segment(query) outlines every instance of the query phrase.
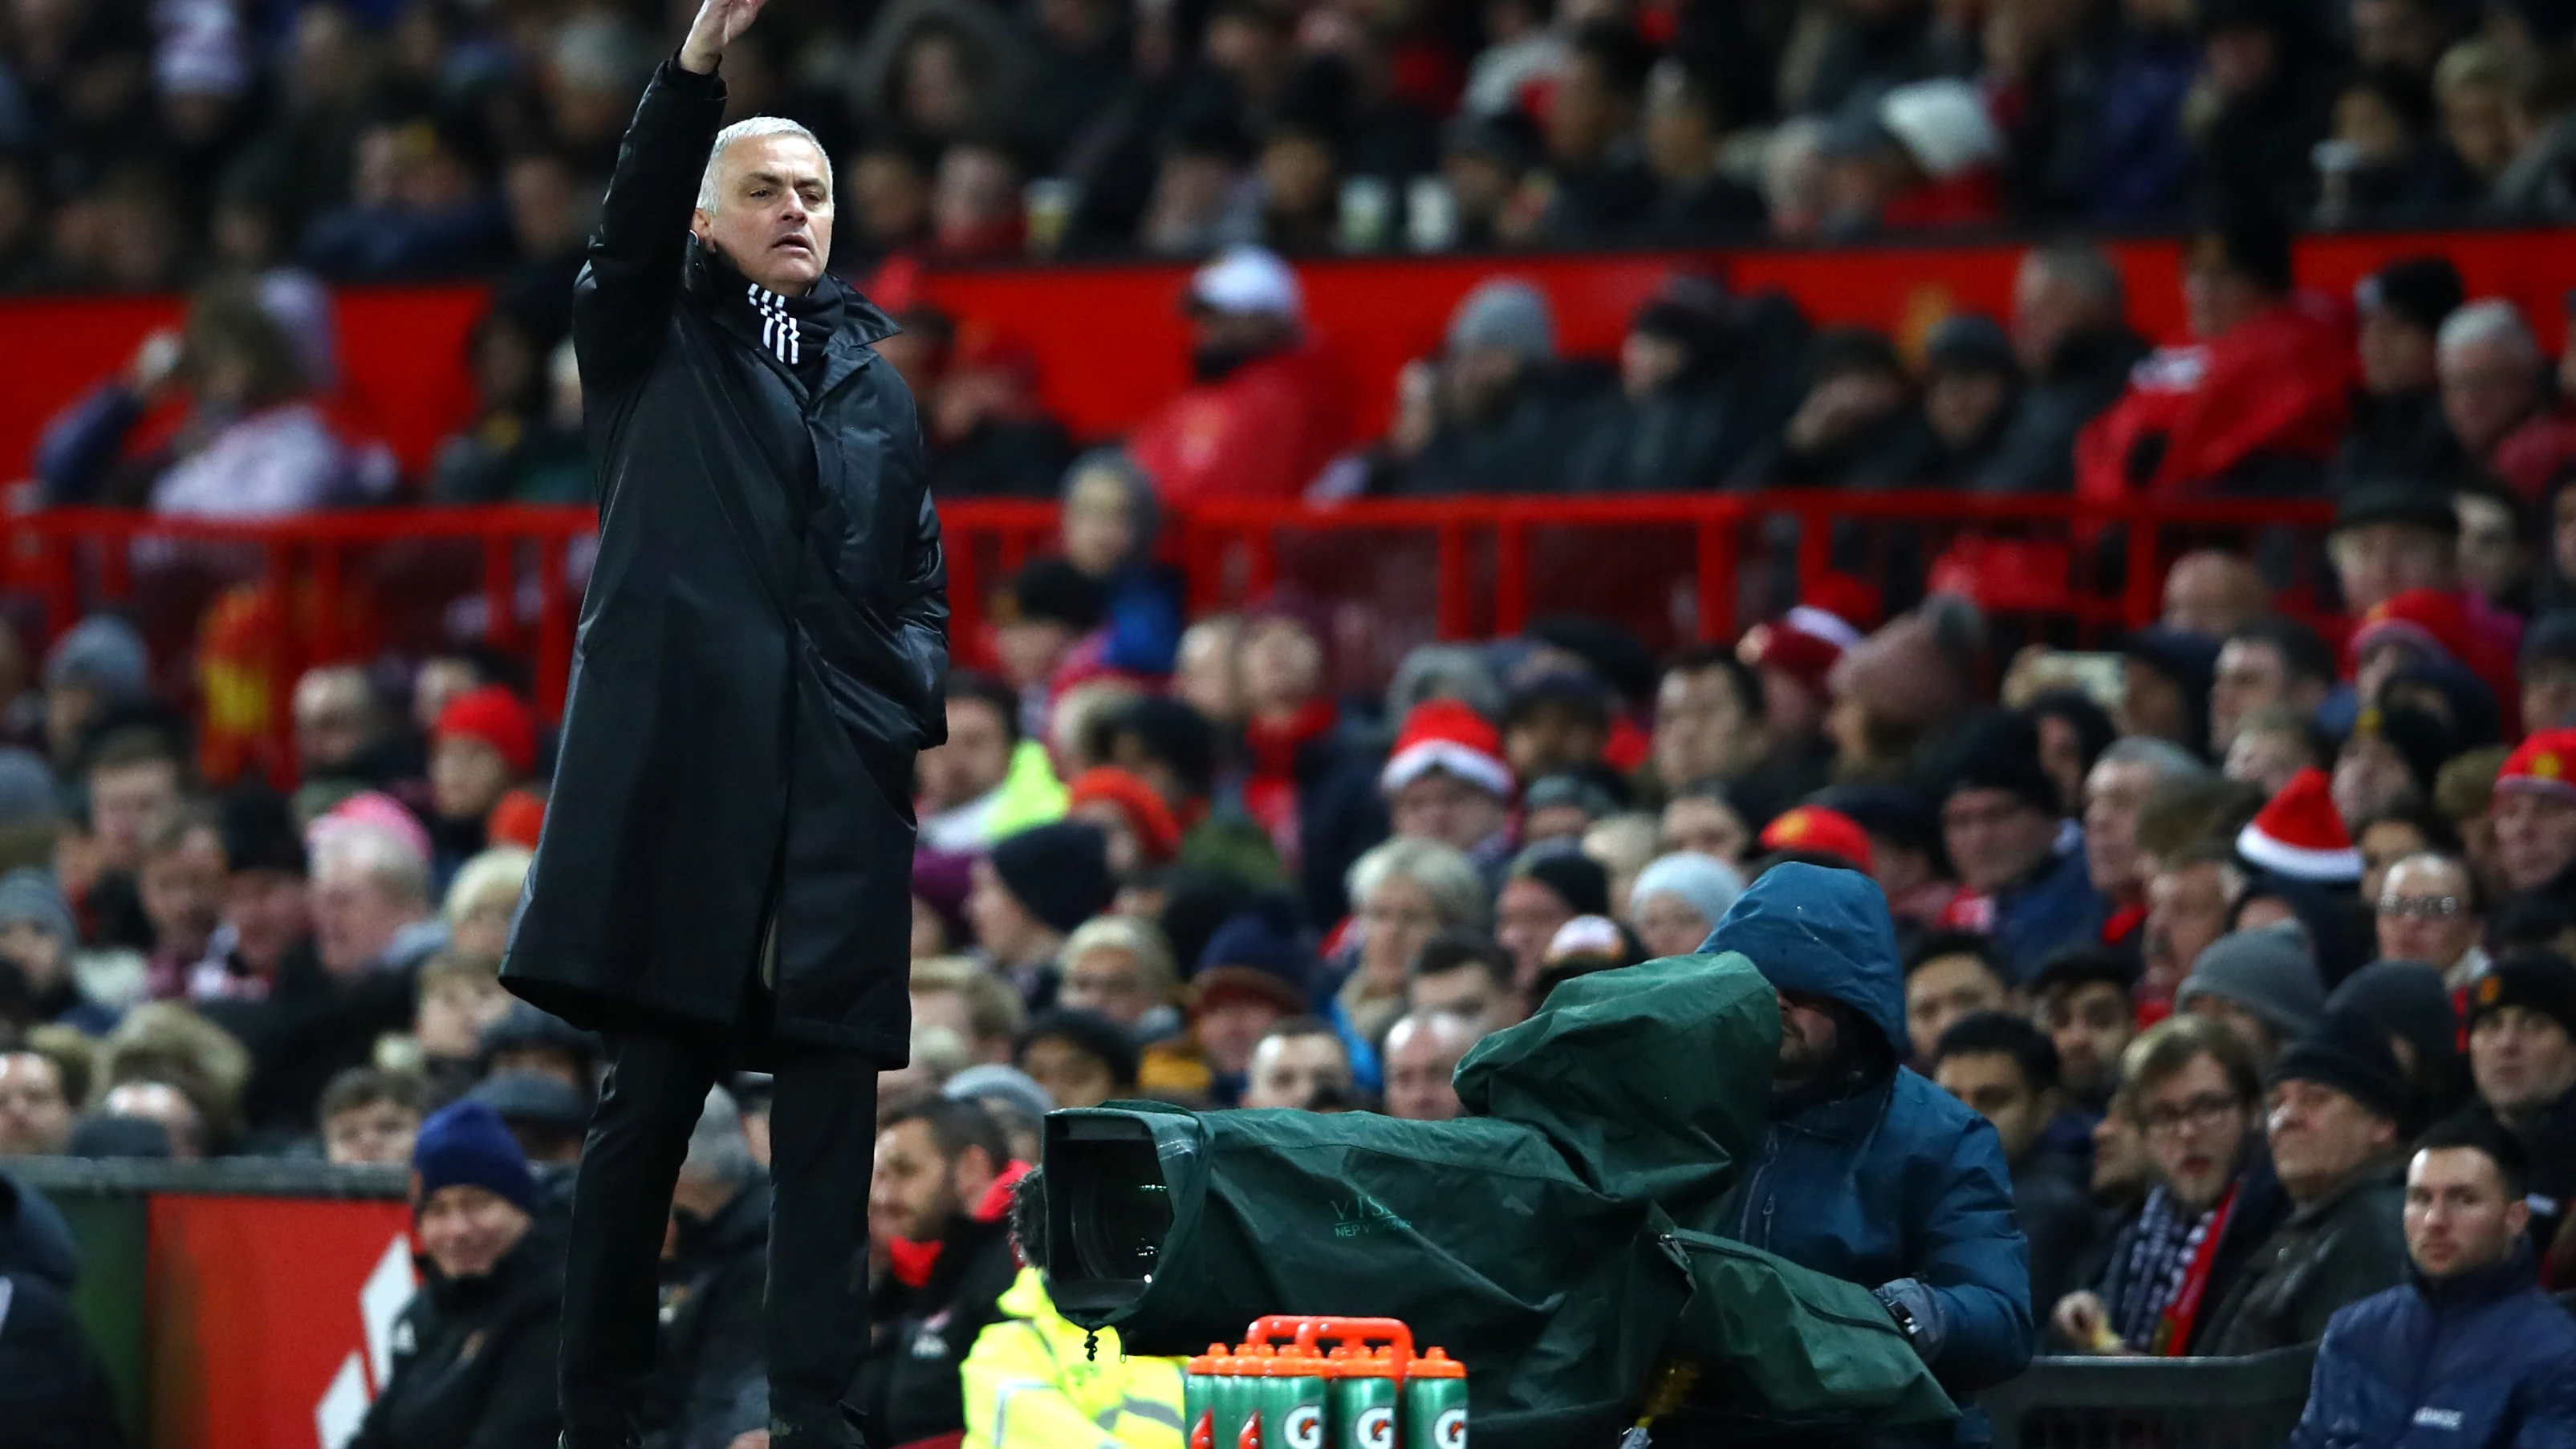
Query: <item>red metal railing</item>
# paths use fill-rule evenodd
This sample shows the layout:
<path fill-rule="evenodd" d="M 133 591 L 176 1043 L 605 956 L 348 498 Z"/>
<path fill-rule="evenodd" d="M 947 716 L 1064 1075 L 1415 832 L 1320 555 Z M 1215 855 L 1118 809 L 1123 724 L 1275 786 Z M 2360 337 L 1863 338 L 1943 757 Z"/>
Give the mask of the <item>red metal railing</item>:
<path fill-rule="evenodd" d="M 2115 503 L 1909 491 L 1367 501 L 1338 505 L 1215 503 L 1193 509 L 1167 542 L 1166 556 L 1184 571 L 1193 614 L 1235 605 L 1290 580 L 1292 560 L 1323 577 L 1424 601 L 1439 639 L 1516 633 L 1542 608 L 1541 594 L 1588 582 L 1690 592 L 1673 630 L 1703 638 L 1730 638 L 1746 620 L 1739 583 L 1752 547 L 1766 568 L 1779 555 L 1782 520 L 1795 523 L 1794 576 L 1803 585 L 1834 564 L 1838 529 L 1860 528 L 1926 552 L 1955 533 L 2019 535 L 2057 542 L 2067 563 L 2064 580 L 2019 580 L 2034 603 L 2014 605 L 2092 630 L 2145 624 L 2158 614 L 2163 566 L 2181 545 L 2214 535 L 2240 542 L 2258 529 L 2320 532 L 2332 515 L 2325 502 L 2130 499 Z M 36 512 L 9 520 L 6 583 L 41 600 L 48 640 L 95 606 L 137 604 L 137 571 L 192 552 L 222 554 L 235 574 L 307 603 L 282 609 L 269 650 L 269 679 L 291 681 L 308 665 L 350 656 L 345 604 L 363 597 L 382 610 L 444 606 L 458 592 L 479 592 L 489 643 L 529 659 L 544 716 L 560 714 L 576 618 L 577 545 L 596 525 L 588 508 L 493 507 L 332 513 L 256 522 L 214 522 L 91 509 Z M 988 589 L 1053 544 L 1057 517 L 1052 503 L 967 501 L 942 508 L 960 656 L 979 652 Z M 439 554 L 452 583 L 468 550 L 479 555 L 479 583 L 462 590 L 380 567 L 387 554 Z M 1396 541 L 1430 536 L 1430 579 L 1405 567 Z M 291 689 L 270 689 L 270 723 L 281 744 L 289 737 Z"/>

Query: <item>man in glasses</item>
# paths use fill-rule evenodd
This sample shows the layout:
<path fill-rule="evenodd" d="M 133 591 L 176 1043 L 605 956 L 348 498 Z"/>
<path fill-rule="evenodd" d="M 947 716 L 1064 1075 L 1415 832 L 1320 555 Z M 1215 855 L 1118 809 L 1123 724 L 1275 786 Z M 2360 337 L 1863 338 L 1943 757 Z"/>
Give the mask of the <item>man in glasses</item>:
<path fill-rule="evenodd" d="M 2211 1017 L 2172 1017 L 2143 1034 L 2125 1054 L 2120 1108 L 2143 1135 L 2158 1183 L 2134 1217 L 2123 1226 L 2097 1284 L 2060 1300 L 2051 1324 L 2066 1346 L 2086 1353 L 2183 1357 L 2200 1351 L 2200 1334 L 2248 1270 L 2249 1260 L 2285 1219 L 2289 1205 L 2265 1155 L 2256 1125 L 2262 1075 L 2253 1049 L 2237 1030 Z"/>
<path fill-rule="evenodd" d="M 2456 991 L 2486 973 L 2490 961 L 2481 944 L 2486 920 L 2473 875 L 2462 860 L 2432 852 L 2411 855 L 2391 865 L 2375 903 L 2377 952 L 2381 960 L 2422 962 L 2442 972 L 2446 986 Z"/>

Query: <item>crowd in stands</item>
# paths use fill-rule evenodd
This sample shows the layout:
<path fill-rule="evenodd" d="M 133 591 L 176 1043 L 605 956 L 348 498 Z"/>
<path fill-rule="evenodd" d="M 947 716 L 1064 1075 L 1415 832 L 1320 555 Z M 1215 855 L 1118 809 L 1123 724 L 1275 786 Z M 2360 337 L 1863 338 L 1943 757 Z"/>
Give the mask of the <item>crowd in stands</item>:
<path fill-rule="evenodd" d="M 1568 0 L 1431 0 L 1418 4 L 925 0 L 857 5 L 781 0 L 755 41 L 727 55 L 728 117 L 784 113 L 821 136 L 849 188 L 840 264 L 863 273 L 890 257 L 950 261 L 1111 252 L 1194 256 L 1237 242 L 1296 252 L 1827 239 L 1985 223 L 2158 225 L 2216 197 L 2273 197 L 2324 227 L 2564 216 L 2576 203 L 2576 53 L 2564 8 L 2534 0 L 2072 0 Z M 0 288 L 154 288 L 293 262 L 345 281 L 460 276 L 506 267 L 540 311 L 560 311 L 561 282 L 642 84 L 668 46 L 669 7 L 639 0 L 487 6 L 419 0 L 46 0 L 11 7 L 0 27 Z"/>
<path fill-rule="evenodd" d="M 2032 1313 L 2056 1353 L 2239 1354 L 2325 1340 L 2312 1415 L 2371 1415 L 2411 1390 L 2390 1355 L 2458 1352 L 2512 1414 L 2568 1414 L 2570 1323 L 2516 1307 L 2576 1272 L 2576 614 L 2558 603 L 2561 550 L 2517 580 L 2482 570 L 2471 504 L 2512 495 L 2373 483 L 2345 490 L 2326 550 L 2355 624 L 2341 645 L 2275 608 L 2252 555 L 2204 549 L 2170 568 L 2163 618 L 2125 640 L 2110 672 L 2041 647 L 2004 654 L 1973 604 L 1944 592 L 1892 613 L 1847 575 L 1743 635 L 1664 658 L 1600 619 L 1547 619 L 1521 637 L 1418 649 L 1381 693 L 1338 693 L 1328 610 L 1294 593 L 1190 620 L 1149 549 L 1151 493 L 1109 463 L 1077 481 L 1060 551 L 1010 579 L 992 615 L 993 674 L 953 675 L 946 742 L 919 761 L 910 1063 L 885 1075 L 873 1227 L 881 1329 L 863 1392 L 892 1444 L 989 1422 L 1063 1326 L 1013 1258 L 1004 1218 L 1045 1110 L 1118 1099 L 1451 1118 L 1460 1058 L 1576 976 L 1698 950 L 1750 882 L 1785 860 L 1868 876 L 1903 940 L 1902 1023 L 1805 1001 L 1994 1123 L 2029 1251 Z M 294 690 L 302 782 L 293 794 L 204 780 L 129 624 L 100 613 L 62 637 L 5 715 L 16 738 L 0 760 L 0 1153 L 199 1157 L 275 1153 L 415 1165 L 429 1283 L 418 1341 L 456 1343 L 505 1317 L 543 1351 L 548 1252 L 601 1070 L 599 1043 L 505 994 L 497 979 L 553 748 L 502 661 L 460 653 L 411 672 L 322 667 Z M 676 1204 L 669 1259 L 672 1444 L 758 1425 L 756 1361 L 735 1318 L 759 1280 L 765 1082 L 746 1076 L 709 1103 Z M 397 1376 L 368 1444 L 447 1442 Z M 2492 1316 L 2523 1323 L 2514 1357 L 2481 1348 Z M 2514 1375 L 2554 1361 L 2557 1398 Z M 1009 1341 L 1021 1367 L 978 1370 Z"/>

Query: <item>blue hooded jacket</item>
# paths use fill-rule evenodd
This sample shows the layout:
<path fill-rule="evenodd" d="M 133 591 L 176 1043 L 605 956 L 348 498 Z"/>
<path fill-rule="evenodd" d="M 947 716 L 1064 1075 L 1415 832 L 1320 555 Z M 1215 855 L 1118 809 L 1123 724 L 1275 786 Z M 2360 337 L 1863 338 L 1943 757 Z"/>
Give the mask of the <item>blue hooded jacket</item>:
<path fill-rule="evenodd" d="M 1981 1116 L 1910 1069 L 1898 1068 L 1849 1095 L 1800 1108 L 1773 1123 L 1761 1154 L 1731 1192 L 1732 1236 L 1796 1263 L 1874 1289 L 1904 1305 L 1918 1325 L 1916 1347 L 1954 1397 L 2003 1381 L 2023 1371 L 2036 1348 L 2024 1239 L 2015 1223 L 2009 1173 L 1997 1134 Z M 1701 952 L 1741 952 L 1779 990 L 1843 1002 L 1887 1043 L 1886 1061 L 1895 1062 L 1905 1041 L 1902 973 L 1892 921 L 1880 887 L 1859 873 L 1794 863 L 1775 867 L 1749 888 L 1714 929 Z M 1969 1411 L 1947 1442 L 1972 1446 L 1990 1442 L 1983 1415 Z"/>

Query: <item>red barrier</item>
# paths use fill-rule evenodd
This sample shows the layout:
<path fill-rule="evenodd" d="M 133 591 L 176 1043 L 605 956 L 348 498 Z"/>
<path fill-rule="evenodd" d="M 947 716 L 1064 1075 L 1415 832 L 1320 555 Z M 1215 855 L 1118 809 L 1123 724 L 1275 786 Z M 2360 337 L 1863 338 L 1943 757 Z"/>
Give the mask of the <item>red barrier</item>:
<path fill-rule="evenodd" d="M 1813 492 L 1373 501 L 1334 505 L 1211 503 L 1176 521 L 1166 555 L 1186 576 L 1193 615 L 1234 607 L 1285 583 L 1353 607 L 1373 656 L 1357 673 L 1373 684 L 1411 642 L 1515 634 L 1541 613 L 1579 609 L 1622 619 L 1655 644 L 1731 637 L 1770 606 L 1749 588 L 1805 590 L 1852 540 L 1908 548 L 1918 566 L 1932 564 L 1964 540 L 2015 539 L 2009 577 L 1971 578 L 1989 608 L 2054 624 L 2087 639 L 2156 617 L 2164 565 L 2178 549 L 2208 535 L 2241 546 L 2258 529 L 2319 533 L 2332 517 L 2327 502 L 2134 499 L 2103 506 L 2059 497 Z M 364 568 L 395 546 L 470 545 L 481 557 L 478 593 L 491 642 L 529 658 L 543 716 L 560 715 L 574 632 L 577 544 L 595 525 L 586 508 L 501 508 L 340 513 L 254 523 L 214 523 L 99 510 L 46 511 L 12 521 L 9 580 L 43 600 L 48 638 L 94 605 L 139 603 L 135 563 L 192 549 L 248 551 L 274 597 L 303 599 L 268 636 L 267 678 L 289 682 L 311 664 L 354 657 L 367 647 L 345 634 L 346 602 L 363 596 L 380 609 L 443 610 L 451 598 Z M 962 663 L 986 658 L 985 602 L 993 586 L 1054 544 L 1055 507 L 1043 503 L 968 501 L 943 507 L 956 653 Z M 275 685 L 265 695 L 279 773 L 289 773 L 291 689 Z M 1429 568 L 1412 566 L 1426 538 Z"/>
<path fill-rule="evenodd" d="M 149 1203 L 146 1307 L 152 1375 L 150 1443 L 157 1449 L 274 1449 L 288 1445 L 341 1443 L 353 1431 L 390 1368 L 393 1323 L 414 1292 L 408 1208 L 395 1202 L 156 1193 Z"/>
<path fill-rule="evenodd" d="M 1450 310 L 1474 283 L 1499 273 L 1528 277 L 1550 294 L 1563 348 L 1597 355 L 1613 348 L 1633 307 L 1676 265 L 1716 272 L 1744 292 L 1777 286 L 1794 296 L 1817 322 L 1880 325 L 1910 342 L 1950 310 L 1975 309 L 2008 316 L 2020 243 L 1970 245 L 1300 260 L 1310 319 L 1355 389 L 1363 431 L 1378 430 L 1400 364 L 1437 348 Z M 1027 343 L 1038 360 L 1046 402 L 1080 437 L 1122 433 L 1186 382 L 1187 329 L 1177 303 L 1189 269 L 1177 263 L 1012 268 L 932 273 L 925 286 L 938 303 Z M 472 406 L 463 339 L 488 296 L 480 286 L 340 288 L 336 294 L 343 393 L 334 410 L 354 431 L 384 439 L 415 474 L 443 436 L 464 426 Z M 179 320 L 177 299 L 110 297 L 0 299 L 0 478 L 26 467 L 43 423 L 88 387 L 122 369 L 147 331 Z M 2314 236 L 2299 243 L 2299 273 L 2304 284 L 2344 296 L 2359 277 L 2395 257 L 2439 252 L 2459 265 L 2472 296 L 2507 296 L 2523 307 L 2547 344 L 2560 335 L 2563 293 L 2576 282 L 2576 256 L 2558 231 L 2514 230 L 2402 235 Z M 2171 340 L 2184 333 L 2173 241 L 2109 243 L 2127 281 L 2132 322 L 2148 337 Z"/>

